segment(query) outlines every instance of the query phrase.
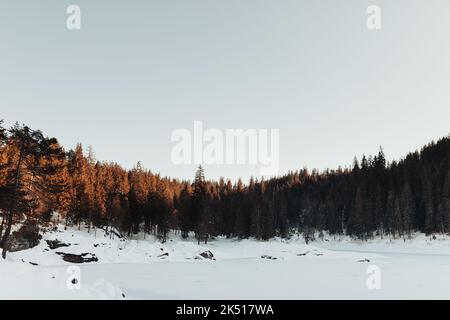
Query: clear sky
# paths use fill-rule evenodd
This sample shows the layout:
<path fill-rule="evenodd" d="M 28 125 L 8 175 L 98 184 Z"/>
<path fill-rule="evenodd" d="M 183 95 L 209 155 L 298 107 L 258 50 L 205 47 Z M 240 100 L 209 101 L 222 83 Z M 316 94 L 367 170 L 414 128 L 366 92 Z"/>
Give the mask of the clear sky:
<path fill-rule="evenodd" d="M 307 0 L 226 0 L 113 1 L 61 0 L 0 0 L 0 116 L 9 125 L 18 121 L 57 137 L 68 150 L 78 142 L 92 146 L 98 160 L 113 160 L 130 169 L 139 159 L 147 169 L 174 177 L 192 178 L 196 167 L 171 163 L 171 133 L 178 128 L 193 130 L 194 120 L 201 120 L 206 128 L 275 128 L 280 130 L 280 174 L 303 167 L 324 169 L 351 164 L 354 155 L 375 154 L 382 144 L 389 159 L 396 159 L 432 140 L 450 133 L 450 1 L 446 0 Z M 210 178 L 258 175 L 259 166 L 206 166 L 206 176 Z M 71 4 L 80 5 L 82 14 L 82 30 L 69 32 L 66 27 L 66 7 Z M 373 3 L 382 9 L 382 30 L 372 32 L 366 28 L 366 8 Z"/>

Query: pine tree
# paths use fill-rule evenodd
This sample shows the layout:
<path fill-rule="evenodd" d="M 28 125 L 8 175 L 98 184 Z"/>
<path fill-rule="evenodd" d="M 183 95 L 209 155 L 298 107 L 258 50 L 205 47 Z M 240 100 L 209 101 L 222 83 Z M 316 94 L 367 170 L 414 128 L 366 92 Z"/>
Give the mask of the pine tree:
<path fill-rule="evenodd" d="M 402 214 L 403 230 L 408 237 L 411 238 L 411 232 L 413 228 L 413 222 L 415 219 L 415 214 L 416 210 L 415 206 L 414 199 L 411 187 L 409 183 L 405 181 L 400 197 L 400 205 Z"/>
<path fill-rule="evenodd" d="M 442 234 L 448 233 L 449 218 L 449 214 L 447 211 L 447 192 L 445 189 L 449 183 L 447 180 L 442 186 L 442 190 L 439 186 L 435 187 L 434 192 L 436 201 L 435 206 L 435 220 L 437 225 L 438 231 Z"/>
<path fill-rule="evenodd" d="M 430 179 L 428 175 L 426 176 L 428 177 L 424 177 L 423 182 L 423 203 L 425 210 L 425 223 L 424 230 L 426 234 L 427 235 L 431 235 L 435 230 L 435 223 L 434 225 L 435 213 L 434 202 L 432 192 L 432 187 Z"/>
<path fill-rule="evenodd" d="M 230 180 L 206 181 L 202 167 L 198 168 L 193 182 L 165 178 L 144 169 L 140 163 L 130 171 L 114 163 L 102 163 L 95 160 L 91 147 L 85 156 L 81 144 L 66 154 L 55 139 L 44 138 L 41 132 L 18 126 L 10 130 L 3 129 L 0 120 L 0 213 L 3 217 L 0 230 L 3 241 L 10 230 L 11 224 L 25 217 L 29 220 L 45 220 L 52 211 L 66 215 L 66 222 L 81 223 L 104 228 L 112 238 L 118 232 L 137 233 L 144 222 L 144 233 L 153 232 L 164 242 L 170 229 L 182 230 L 182 237 L 187 237 L 190 231 L 194 231 L 198 241 L 207 241 L 216 235 L 235 236 L 245 238 L 253 236 L 259 239 L 268 239 L 276 235 L 287 236 L 294 227 L 303 234 L 307 242 L 314 239 L 315 232 L 327 230 L 332 234 L 346 233 L 361 239 L 386 232 L 394 236 L 410 237 L 412 231 L 416 230 L 431 234 L 435 232 L 450 232 L 450 173 L 449 169 L 450 141 L 448 137 L 429 144 L 421 150 L 409 154 L 402 160 L 388 164 L 382 148 L 374 158 L 362 156 L 361 163 L 355 158 L 353 166 L 320 172 L 303 169 L 283 176 L 261 181 L 252 178 L 247 186 L 240 181 L 233 185 Z M 5 227 L 10 229 L 3 235 Z"/>
<path fill-rule="evenodd" d="M 66 214 L 70 207 L 71 195 L 71 181 L 68 170 L 68 165 L 65 153 L 55 139 L 49 144 L 49 148 L 53 151 L 47 156 L 43 156 L 39 159 L 41 167 L 49 169 L 40 177 L 39 183 L 44 194 L 40 197 L 44 203 L 40 208 L 43 213 L 48 215 L 54 212 L 57 212 L 61 214 Z"/>
<path fill-rule="evenodd" d="M 394 191 L 391 186 L 389 190 L 386 202 L 385 221 L 385 226 L 387 233 L 391 235 L 391 234 L 395 236 L 395 223 L 394 218 L 395 204 L 395 196 Z"/>
<path fill-rule="evenodd" d="M 7 143 L 8 139 L 6 130 L 2 126 L 3 120 L 0 120 L 0 212 L 2 215 L 2 225 L 3 223 L 4 217 L 3 213 L 6 209 L 7 203 L 6 194 L 7 174 L 7 170 L 9 163 L 9 158 L 7 152 Z M 2 235 L 2 229 L 0 229 L 0 240 Z"/>
<path fill-rule="evenodd" d="M 359 186 L 357 190 L 355 198 L 351 212 L 351 215 L 349 219 L 349 229 L 352 235 L 364 239 L 366 235 L 365 224 L 364 226 L 365 204 L 365 192 L 363 191 L 363 187 Z"/>
<path fill-rule="evenodd" d="M 189 184 L 185 184 L 181 192 L 179 202 L 179 215 L 180 227 L 182 234 L 182 238 L 188 238 L 189 231 L 193 230 L 192 221 L 192 190 Z"/>
<path fill-rule="evenodd" d="M 448 169 L 447 172 L 446 178 L 444 184 L 442 194 L 442 204 L 441 208 L 443 217 L 444 217 L 445 225 L 447 233 L 450 233 L 450 169 Z"/>
<path fill-rule="evenodd" d="M 70 209 L 70 218 L 71 222 L 77 224 L 80 229 L 81 226 L 81 220 L 91 217 L 94 210 L 94 195 L 93 170 L 91 167 L 91 163 L 84 157 L 82 145 L 78 144 L 75 150 L 69 153 L 69 172 L 72 178 L 72 185 L 71 189 L 72 199 Z"/>
<path fill-rule="evenodd" d="M 40 191 L 39 179 L 54 170 L 52 164 L 44 165 L 40 164 L 40 157 L 50 157 L 61 152 L 61 148 L 52 148 L 51 146 L 57 143 L 55 139 L 50 139 L 43 136 L 42 132 L 33 130 L 26 126 L 20 126 L 17 124 L 9 130 L 9 142 L 14 153 L 11 167 L 7 171 L 7 187 L 8 209 L 6 228 L 1 240 L 1 245 L 3 249 L 2 256 L 5 260 L 9 244 L 9 239 L 15 215 L 19 213 L 31 212 L 36 207 L 35 198 L 31 191 Z"/>
<path fill-rule="evenodd" d="M 8 201 L 9 203 L 8 194 L 8 184 L 7 186 L 8 179 L 7 175 L 8 173 L 8 169 L 10 158 L 8 154 L 8 138 L 7 131 L 2 126 L 3 120 L 0 120 L 0 212 L 2 219 L 0 226 L 0 240 L 2 237 L 3 231 L 6 215 L 5 213 L 8 209 Z"/>
<path fill-rule="evenodd" d="M 140 225 L 144 218 L 146 211 L 147 202 L 150 190 L 148 181 L 146 177 L 146 172 L 139 161 L 136 166 L 131 171 L 129 175 L 130 186 L 129 197 L 129 204 L 131 224 L 131 229 L 127 231 L 129 235 L 133 234 L 137 234 L 139 231 Z"/>
<path fill-rule="evenodd" d="M 100 225 L 102 220 L 106 218 L 107 206 L 107 184 L 106 180 L 112 176 L 107 172 L 108 168 L 100 164 L 98 161 L 93 169 L 95 178 L 93 183 L 94 195 L 94 210 L 92 218 L 94 227 Z"/>
<path fill-rule="evenodd" d="M 381 184 L 377 184 L 373 198 L 372 206 L 373 211 L 373 215 L 375 227 L 378 233 L 382 236 L 384 232 L 385 222 L 386 201 L 385 198 L 383 188 Z"/>
<path fill-rule="evenodd" d="M 193 216 L 193 221 L 195 234 L 197 239 L 199 243 L 203 241 L 206 233 L 204 224 L 201 223 L 205 210 L 206 185 L 204 174 L 204 169 L 200 165 L 195 175 L 195 178 L 193 186 L 193 208 L 192 206 L 193 213 L 192 218 Z"/>

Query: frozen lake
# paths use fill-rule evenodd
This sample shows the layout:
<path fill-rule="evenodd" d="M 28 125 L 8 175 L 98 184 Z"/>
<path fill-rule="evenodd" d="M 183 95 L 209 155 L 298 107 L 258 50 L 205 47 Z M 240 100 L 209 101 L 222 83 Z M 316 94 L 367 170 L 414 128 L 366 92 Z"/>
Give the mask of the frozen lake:
<path fill-rule="evenodd" d="M 450 299 L 450 241 L 446 238 L 431 240 L 422 235 L 416 235 L 412 241 L 378 239 L 363 243 L 344 238 L 339 239 L 331 238 L 307 244 L 300 238 L 288 240 L 277 239 L 267 242 L 220 238 L 205 245 L 199 245 L 191 239 L 183 240 L 173 235 L 164 245 L 151 236 L 144 239 L 128 240 L 110 239 L 100 232 L 96 235 L 73 229 L 46 233 L 40 245 L 32 249 L 11 254 L 6 261 L 0 261 L 0 299 L 20 298 L 31 299 L 124 299 L 173 299 L 241 299 L 245 300 L 258 299 Z M 57 251 L 75 254 L 90 252 L 100 259 L 97 263 L 75 265 L 64 261 Z M 70 246 L 50 251 L 45 240 L 60 240 Z M 77 273 L 78 285 L 72 287 L 68 281 L 74 266 Z M 202 258 L 201 254 L 208 251 L 213 254 L 215 260 Z"/>

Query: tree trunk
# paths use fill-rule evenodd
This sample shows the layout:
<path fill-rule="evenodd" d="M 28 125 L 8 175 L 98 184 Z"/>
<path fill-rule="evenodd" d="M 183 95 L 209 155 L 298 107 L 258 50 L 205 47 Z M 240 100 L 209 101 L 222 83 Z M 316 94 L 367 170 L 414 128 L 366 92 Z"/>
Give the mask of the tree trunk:
<path fill-rule="evenodd" d="M 6 260 L 6 255 L 8 248 L 8 242 L 11 231 L 13 221 L 14 207 L 16 206 L 17 196 L 17 192 L 19 187 L 20 179 L 20 167 L 22 163 L 24 151 L 24 142 L 22 142 L 19 158 L 16 169 L 15 182 L 15 188 L 12 197 L 9 210 L 9 214 L 6 228 L 5 233 L 1 241 L 2 247 L 2 258 Z"/>
<path fill-rule="evenodd" d="M 2 221 L 0 227 L 0 239 L 1 239 L 3 232 L 5 217 L 4 212 L 2 212 Z"/>

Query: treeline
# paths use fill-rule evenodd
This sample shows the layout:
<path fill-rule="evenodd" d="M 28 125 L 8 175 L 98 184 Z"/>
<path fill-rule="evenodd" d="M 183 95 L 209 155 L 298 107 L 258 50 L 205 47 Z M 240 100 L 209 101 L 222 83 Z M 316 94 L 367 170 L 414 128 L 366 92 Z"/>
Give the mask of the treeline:
<path fill-rule="evenodd" d="M 359 161 L 355 159 L 352 167 L 321 172 L 304 169 L 291 172 L 284 176 L 265 180 L 251 179 L 246 185 L 240 180 L 234 184 L 230 180 L 206 181 L 202 167 L 197 171 L 193 182 L 166 178 L 145 169 L 139 163 L 130 171 L 114 163 L 96 161 L 91 150 L 85 152 L 80 145 L 67 152 L 59 145 L 57 139 L 45 137 L 40 131 L 17 125 L 7 130 L 0 125 L 0 210 L 2 217 L 0 227 L 1 245 L 6 253 L 12 225 L 17 221 L 46 222 L 56 212 L 63 216 L 68 224 L 96 227 L 113 227 L 131 236 L 139 232 L 156 234 L 164 241 L 170 229 L 179 230 L 184 238 L 193 231 L 200 242 L 218 235 L 232 237 L 268 239 L 274 236 L 286 237 L 298 230 L 309 241 L 317 231 L 327 231 L 332 234 L 347 234 L 363 240 L 380 234 L 395 237 L 408 237 L 414 230 L 429 234 L 450 232 L 450 138 L 446 137 L 406 156 L 402 161 L 388 163 L 382 150 L 374 157 L 364 157 Z"/>

